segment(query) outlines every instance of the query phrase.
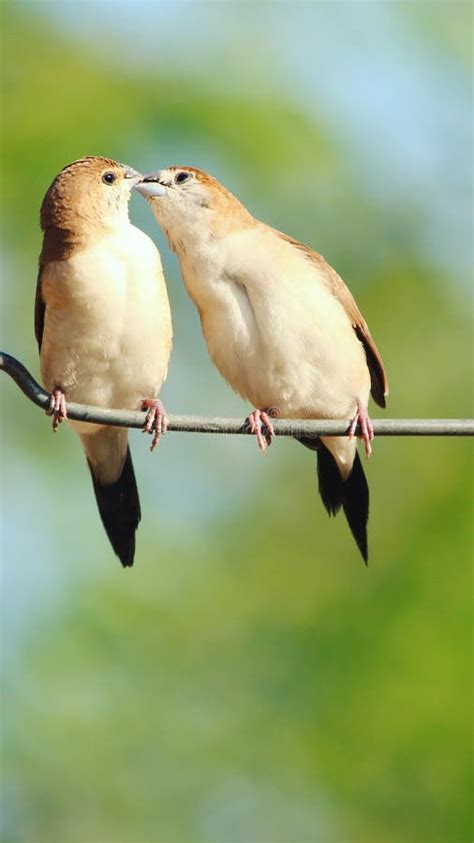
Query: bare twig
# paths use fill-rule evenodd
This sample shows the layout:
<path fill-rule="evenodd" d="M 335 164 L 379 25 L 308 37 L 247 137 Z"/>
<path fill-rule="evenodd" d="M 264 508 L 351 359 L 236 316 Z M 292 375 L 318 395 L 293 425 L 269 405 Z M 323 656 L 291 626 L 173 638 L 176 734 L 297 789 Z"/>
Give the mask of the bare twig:
<path fill-rule="evenodd" d="M 378 436 L 474 436 L 474 419 L 373 419 L 374 432 Z M 134 428 L 143 428 L 146 416 L 145 412 L 106 409 L 67 401 L 67 412 L 70 419 L 105 425 Z M 241 419 L 180 415 L 169 417 L 169 430 L 179 432 L 226 434 L 248 434 L 247 424 Z M 313 438 L 324 435 L 337 436 L 347 435 L 351 420 L 327 420 L 321 421 L 292 419 L 288 420 L 274 419 L 273 424 L 276 436 L 304 437 Z M 9 354 L 0 352 L 0 369 L 7 373 L 31 401 L 44 410 L 48 409 L 50 396 L 34 379 L 24 366 Z"/>

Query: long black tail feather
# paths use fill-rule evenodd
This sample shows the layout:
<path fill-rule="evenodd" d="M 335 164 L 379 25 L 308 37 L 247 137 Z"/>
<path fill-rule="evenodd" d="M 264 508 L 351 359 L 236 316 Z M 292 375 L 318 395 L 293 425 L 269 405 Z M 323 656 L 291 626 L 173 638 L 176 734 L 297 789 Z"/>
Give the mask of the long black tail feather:
<path fill-rule="evenodd" d="M 299 439 L 305 446 L 317 452 L 317 470 L 319 490 L 322 501 L 329 515 L 334 517 L 342 507 L 354 538 L 366 564 L 368 563 L 368 550 L 367 527 L 369 512 L 369 489 L 358 453 L 356 454 L 351 472 L 346 481 L 342 479 L 336 462 L 333 456 L 320 440 L 308 439 Z"/>
<path fill-rule="evenodd" d="M 343 485 L 344 494 L 343 503 L 343 509 L 352 533 L 358 546 L 366 565 L 368 564 L 368 549 L 367 526 L 369 514 L 369 489 L 365 475 L 359 455 L 356 452 L 356 455 L 351 473 L 346 481 Z"/>
<path fill-rule="evenodd" d="M 335 515 L 342 506 L 351 531 L 366 564 L 368 560 L 367 526 L 369 511 L 369 491 L 368 486 L 359 456 L 356 452 L 356 454 L 351 472 L 347 480 L 343 481 L 334 458 L 327 448 L 322 445 L 318 451 L 317 458 L 317 469 L 319 485 L 319 491 L 324 505 L 330 515 Z"/>
<path fill-rule="evenodd" d="M 125 567 L 131 567 L 134 561 L 135 545 L 135 533 L 141 518 L 141 511 L 137 486 L 129 447 L 127 450 L 126 458 L 120 478 L 114 483 L 105 485 L 100 483 L 94 475 L 91 464 L 88 459 L 95 495 L 101 519 L 112 546 L 121 563 Z"/>

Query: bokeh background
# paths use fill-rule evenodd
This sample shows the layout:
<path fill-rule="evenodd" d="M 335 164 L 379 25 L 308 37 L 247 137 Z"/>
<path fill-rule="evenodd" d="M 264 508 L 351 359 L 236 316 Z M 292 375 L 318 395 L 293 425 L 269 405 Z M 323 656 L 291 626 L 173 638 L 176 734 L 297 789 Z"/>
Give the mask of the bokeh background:
<path fill-rule="evenodd" d="M 369 569 L 364 568 L 342 516 L 330 523 L 316 494 L 314 455 L 290 441 L 279 440 L 263 460 L 251 439 L 169 434 L 152 458 L 140 433 L 130 435 L 143 508 L 135 569 L 122 571 L 101 528 L 80 443 L 69 428 L 52 437 L 49 421 L 2 376 L 2 839 L 11 843 L 408 843 L 457 843 L 471 839 L 470 509 L 472 448 L 467 439 L 380 439 L 366 468 L 372 494 Z M 8 2 L 2 1 L 2 346 L 39 375 L 32 316 L 40 236 L 37 213 L 44 192 L 61 166 L 85 154 L 106 154 L 146 171 L 173 163 L 209 168 L 265 221 L 314 246 L 337 268 L 355 293 L 386 362 L 392 386 L 387 414 L 397 417 L 463 417 L 472 414 L 470 313 L 472 192 L 471 4 L 454 2 L 192 2 Z M 132 198 L 131 218 L 155 239 L 163 254 L 174 317 L 175 347 L 163 397 L 169 411 L 245 416 L 249 408 L 232 394 L 208 361 L 197 316 L 185 292 L 176 263 L 141 196 Z"/>

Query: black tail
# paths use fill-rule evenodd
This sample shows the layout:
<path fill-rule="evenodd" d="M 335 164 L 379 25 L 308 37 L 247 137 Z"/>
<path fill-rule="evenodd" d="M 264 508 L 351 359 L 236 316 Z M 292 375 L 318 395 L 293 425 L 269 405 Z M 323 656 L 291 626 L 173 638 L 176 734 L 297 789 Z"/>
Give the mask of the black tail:
<path fill-rule="evenodd" d="M 134 561 L 135 545 L 135 532 L 141 518 L 141 512 L 137 486 L 129 448 L 128 447 L 121 476 L 115 483 L 105 485 L 101 484 L 94 475 L 90 461 L 88 460 L 95 494 L 101 519 L 113 549 L 124 567 L 131 567 Z"/>
<path fill-rule="evenodd" d="M 368 560 L 367 526 L 369 511 L 369 491 L 368 486 L 359 456 L 356 454 L 351 473 L 345 482 L 342 478 L 336 462 L 332 454 L 319 439 L 299 439 L 305 446 L 317 451 L 317 470 L 320 496 L 329 515 L 336 515 L 338 511 L 342 507 L 352 533 L 366 564 Z"/>
<path fill-rule="evenodd" d="M 319 491 L 324 505 L 330 515 L 335 515 L 342 505 L 345 515 L 352 533 L 366 564 L 368 560 L 367 525 L 369 512 L 369 491 L 368 486 L 359 456 L 356 452 L 351 473 L 345 482 L 341 477 L 335 459 L 326 447 L 321 443 L 317 456 L 317 469 L 319 485 Z"/>

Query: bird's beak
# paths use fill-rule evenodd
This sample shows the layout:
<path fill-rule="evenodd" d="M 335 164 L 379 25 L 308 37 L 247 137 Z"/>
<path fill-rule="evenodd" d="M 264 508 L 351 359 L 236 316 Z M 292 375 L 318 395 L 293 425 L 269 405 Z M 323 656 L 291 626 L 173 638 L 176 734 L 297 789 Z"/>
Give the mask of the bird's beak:
<path fill-rule="evenodd" d="M 146 198 L 151 198 L 166 195 L 166 187 L 160 181 L 160 171 L 152 173 L 145 176 L 133 187 Z"/>
<path fill-rule="evenodd" d="M 124 175 L 125 180 L 134 180 L 136 183 L 144 177 L 137 171 L 131 167 L 127 165 L 122 164 Z"/>

